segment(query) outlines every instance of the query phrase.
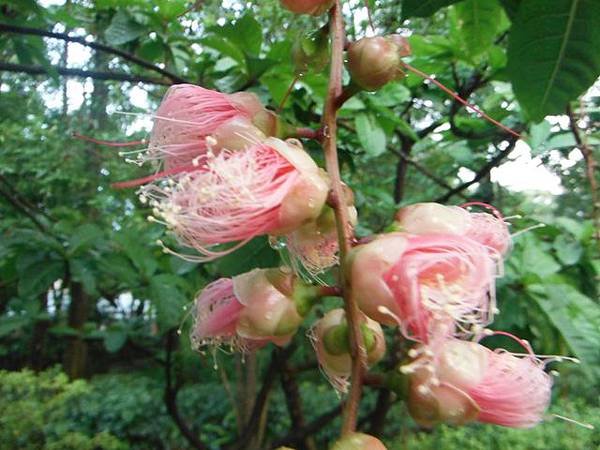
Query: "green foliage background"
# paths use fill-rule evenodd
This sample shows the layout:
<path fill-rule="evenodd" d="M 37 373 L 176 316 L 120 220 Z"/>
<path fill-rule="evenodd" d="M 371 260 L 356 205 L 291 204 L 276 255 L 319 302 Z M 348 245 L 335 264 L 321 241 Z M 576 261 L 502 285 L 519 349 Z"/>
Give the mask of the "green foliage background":
<path fill-rule="evenodd" d="M 184 448 L 188 445 L 163 406 L 168 334 L 182 325 L 183 331 L 172 350 L 179 408 L 194 430 L 215 448 L 233 440 L 238 431 L 231 395 L 222 388 L 223 371 L 232 379 L 234 402 L 239 399 L 237 382 L 248 375 L 236 356 L 218 355 L 220 370 L 214 370 L 211 355 L 198 356 L 189 349 L 187 308 L 201 287 L 216 278 L 276 264 L 285 257 L 259 238 L 232 255 L 210 264 L 195 265 L 163 253 L 155 240 L 162 239 L 175 248 L 177 243 L 159 226 L 146 221 L 149 212 L 130 191 L 112 190 L 110 183 L 146 175 L 150 169 L 125 163 L 116 151 L 71 138 L 73 132 L 116 141 L 145 138 L 137 117 L 114 111 L 148 114 L 156 107 L 171 80 L 124 59 L 96 51 L 83 61 L 66 60 L 64 41 L 4 31 L 0 35 L 0 260 L 0 368 L 45 370 L 59 364 L 71 375 L 91 380 L 71 382 L 57 372 L 3 372 L 0 376 L 0 448 Z M 540 354 L 573 354 L 582 364 L 555 363 L 551 368 L 560 372 L 555 393 L 561 414 L 597 424 L 600 366 L 599 247 L 593 233 L 591 184 L 565 109 L 569 104 L 593 157 L 598 160 L 600 101 L 597 87 L 583 96 L 600 74 L 600 5 L 594 0 L 520 0 L 406 1 L 371 0 L 377 32 L 406 34 L 414 54 L 406 60 L 480 106 L 492 116 L 523 133 L 533 156 L 560 179 L 564 193 L 511 191 L 493 182 L 488 169 L 509 159 L 510 141 L 502 131 L 462 109 L 434 86 L 411 74 L 375 93 L 360 93 L 341 109 L 340 150 L 344 180 L 354 189 L 360 220 L 357 234 L 364 236 L 386 229 L 399 205 L 436 200 L 456 205 L 472 199 L 491 203 L 513 219 L 513 231 L 546 224 L 516 237 L 497 289 L 501 313 L 494 326 L 526 337 Z M 294 17 L 272 0 L 256 2 L 201 1 L 190 11 L 191 2 L 179 0 L 73 0 L 66 2 L 0 1 L 0 23 L 86 36 L 163 67 L 183 80 L 226 92 L 250 90 L 275 109 L 295 76 L 289 52 L 298 33 L 323 25 L 325 18 Z M 597 438 L 585 429 L 552 421 L 526 433 L 479 426 L 456 430 L 443 427 L 430 434 L 418 433 L 398 401 L 386 421 L 385 437 L 391 448 L 598 448 Z M 318 127 L 327 82 L 326 71 L 306 74 L 297 83 L 281 114 L 298 126 Z M 334 407 L 337 399 L 317 370 L 298 373 L 307 419 Z M 76 86 L 59 74 L 58 66 L 155 78 L 160 84 L 86 79 L 82 104 L 69 103 Z M 290 426 L 282 393 L 277 385 L 269 409 L 266 443 L 285 435 Z M 344 0 L 349 40 L 369 32 L 361 2 Z M 312 351 L 302 332 L 294 340 L 298 347 L 291 364 L 311 366 Z M 322 449 L 337 434 L 335 421 L 316 436 Z M 261 374 L 269 360 L 270 348 L 259 353 L 255 368 Z M 361 413 L 366 417 L 375 403 L 376 392 L 369 391 Z M 454 193 L 465 181 L 464 172 L 482 175 L 476 182 Z M 322 156 L 316 143 L 304 143 L 322 166 Z M 43 76 L 27 74 L 33 66 L 47 72 Z"/>

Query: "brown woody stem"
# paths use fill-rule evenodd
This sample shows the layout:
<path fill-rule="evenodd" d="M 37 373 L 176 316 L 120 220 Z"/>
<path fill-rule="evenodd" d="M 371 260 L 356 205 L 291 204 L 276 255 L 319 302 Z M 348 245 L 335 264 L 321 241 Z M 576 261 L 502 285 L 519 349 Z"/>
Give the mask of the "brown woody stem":
<path fill-rule="evenodd" d="M 347 205 L 340 173 L 337 150 L 337 120 L 338 100 L 342 94 L 343 57 L 345 38 L 343 19 L 340 1 L 336 0 L 330 12 L 330 23 L 332 50 L 330 74 L 327 96 L 324 109 L 323 124 L 324 133 L 323 148 L 325 156 L 326 167 L 332 182 L 331 197 L 336 219 L 340 252 L 340 283 L 348 324 L 351 331 L 350 336 L 350 343 L 352 360 L 351 385 L 344 408 L 344 416 L 342 430 L 342 434 L 352 433 L 356 428 L 358 411 L 362 390 L 362 380 L 364 369 L 366 365 L 366 352 L 361 338 L 358 307 L 352 296 L 350 286 L 345 274 L 345 268 L 353 239 Z"/>

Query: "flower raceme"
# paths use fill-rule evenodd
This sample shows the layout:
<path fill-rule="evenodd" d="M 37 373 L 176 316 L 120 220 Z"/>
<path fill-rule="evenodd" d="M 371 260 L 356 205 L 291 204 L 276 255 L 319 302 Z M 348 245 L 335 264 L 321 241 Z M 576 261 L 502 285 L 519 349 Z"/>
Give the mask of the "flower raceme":
<path fill-rule="evenodd" d="M 402 231 L 413 234 L 450 234 L 466 236 L 484 245 L 494 254 L 500 257 L 506 254 L 510 248 L 511 240 L 508 228 L 499 212 L 489 205 L 474 203 L 463 206 L 481 206 L 491 210 L 493 214 L 485 212 L 470 212 L 463 207 L 447 206 L 436 203 L 417 203 L 400 209 L 396 214 L 395 221 Z"/>
<path fill-rule="evenodd" d="M 400 233 L 391 233 L 379 237 L 367 244 L 356 247 L 352 252 L 349 278 L 352 284 L 353 293 L 361 310 L 371 318 L 381 323 L 399 326 L 406 337 L 422 342 L 428 342 L 432 333 L 443 330 L 448 334 L 468 334 L 472 328 L 489 324 L 495 311 L 494 280 L 494 264 L 485 246 L 466 237 L 447 234 L 411 235 Z"/>
<path fill-rule="evenodd" d="M 330 9 L 333 5 L 334 1 L 332 0 L 281 0 L 281 4 L 287 9 L 297 14 L 302 14 L 319 15 L 324 13 Z"/>
<path fill-rule="evenodd" d="M 209 155 L 197 170 L 179 176 L 165 186 L 149 185 L 143 188 L 142 195 L 150 198 L 156 214 L 160 216 L 183 244 L 197 250 L 201 256 L 188 256 L 189 260 L 208 261 L 231 252 L 252 238 L 264 234 L 283 235 L 318 217 L 325 203 L 329 187 L 328 179 L 307 153 L 292 140 L 286 142 L 270 137 L 265 142 L 237 152 L 224 151 L 217 155 Z M 216 245 L 234 242 L 239 244 L 224 250 L 215 250 Z"/>
<path fill-rule="evenodd" d="M 335 309 L 330 311 L 322 318 L 317 321 L 310 333 L 317 356 L 319 364 L 331 383 L 338 391 L 343 392 L 347 391 L 348 379 L 351 375 L 352 361 L 350 354 L 349 329 L 344 309 Z M 367 352 L 367 364 L 372 366 L 384 357 L 386 347 L 382 327 L 376 322 L 361 314 L 361 321 L 360 326 L 365 348 Z"/>
<path fill-rule="evenodd" d="M 424 347 L 416 351 L 419 355 L 417 359 L 399 369 L 403 372 L 409 374 L 410 381 L 408 399 L 409 410 L 414 419 L 423 426 L 431 426 L 437 423 L 444 422 L 458 425 L 473 421 L 489 423 L 510 427 L 525 428 L 534 426 L 540 422 L 549 404 L 551 395 L 552 379 L 544 370 L 544 364 L 528 349 L 526 356 L 516 356 L 503 350 L 492 351 L 478 343 L 450 339 L 440 345 Z"/>
<path fill-rule="evenodd" d="M 299 312 L 294 298 L 302 300 L 298 295 L 300 284 L 290 271 L 279 269 L 256 269 L 250 272 L 231 278 L 222 278 L 208 285 L 196 299 L 193 312 L 195 320 L 191 333 L 192 346 L 197 349 L 208 345 L 217 346 L 223 344 L 227 344 L 236 349 L 251 350 L 271 342 L 281 346 L 286 344 L 295 333 L 302 320 L 302 316 Z"/>

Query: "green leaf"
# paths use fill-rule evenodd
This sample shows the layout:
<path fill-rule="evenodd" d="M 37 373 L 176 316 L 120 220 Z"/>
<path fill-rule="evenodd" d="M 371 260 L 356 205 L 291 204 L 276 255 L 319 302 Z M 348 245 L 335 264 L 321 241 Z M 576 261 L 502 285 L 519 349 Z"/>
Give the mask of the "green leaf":
<path fill-rule="evenodd" d="M 512 21 L 515 17 L 517 14 L 519 6 L 521 2 L 521 0 L 500 0 L 500 2 L 504 9 L 507 15 L 511 20 Z"/>
<path fill-rule="evenodd" d="M 217 34 L 227 39 L 248 54 L 255 57 L 259 55 L 262 45 L 263 38 L 262 33 L 262 27 L 254 18 L 252 14 L 248 13 L 233 24 L 228 24 L 222 27 L 216 28 L 212 30 Z"/>
<path fill-rule="evenodd" d="M 28 325 L 32 322 L 32 317 L 28 315 L 26 316 L 14 316 L 0 317 L 0 338 L 4 337 L 10 334 L 15 331 L 20 329 Z"/>
<path fill-rule="evenodd" d="M 161 331 L 165 331 L 171 328 L 178 326 L 185 312 L 184 307 L 191 299 L 188 300 L 178 287 L 181 281 L 177 276 L 166 274 L 163 274 L 153 277 L 150 283 L 150 293 L 152 302 L 156 309 L 158 326 Z"/>
<path fill-rule="evenodd" d="M 572 265 L 578 262 L 583 253 L 583 249 L 579 242 L 571 236 L 566 234 L 563 234 L 558 236 L 554 242 L 553 246 L 560 261 L 565 265 Z"/>
<path fill-rule="evenodd" d="M 43 292 L 49 288 L 53 282 L 60 278 L 64 275 L 64 262 L 55 260 L 39 260 L 30 261 L 30 264 L 23 265 L 18 263 L 19 278 L 18 287 L 19 295 L 23 297 L 33 297 Z"/>
<path fill-rule="evenodd" d="M 528 273 L 535 274 L 542 278 L 558 272 L 560 270 L 560 266 L 550 254 L 542 248 L 539 242 L 532 238 L 528 238 L 525 242 L 522 255 L 522 268 Z"/>
<path fill-rule="evenodd" d="M 555 327 L 561 334 L 572 351 L 581 361 L 583 370 L 593 379 L 600 377 L 600 306 L 568 284 L 549 284 L 547 285 L 534 285 L 527 287 L 530 293 Z"/>
<path fill-rule="evenodd" d="M 529 145 L 531 149 L 533 154 L 537 155 L 546 149 L 546 146 L 541 147 L 546 141 L 550 137 L 552 125 L 545 120 L 539 123 L 531 125 L 526 141 Z"/>
<path fill-rule="evenodd" d="M 110 45 L 121 45 L 135 40 L 145 32 L 145 28 L 141 25 L 133 21 L 124 10 L 119 10 L 113 17 L 109 26 L 105 31 L 104 35 L 106 42 Z"/>
<path fill-rule="evenodd" d="M 455 5 L 461 36 L 468 54 L 472 57 L 476 57 L 482 54 L 493 44 L 496 33 L 501 22 L 501 6 L 494 0 L 467 0 Z"/>
<path fill-rule="evenodd" d="M 412 17 L 428 17 L 430 16 L 443 7 L 456 3 L 461 0 L 406 0 L 402 2 L 402 16 L 403 20 Z"/>
<path fill-rule="evenodd" d="M 361 113 L 356 116 L 355 123 L 357 134 L 360 142 L 366 154 L 372 156 L 378 156 L 382 154 L 386 151 L 386 138 L 385 133 L 372 114 L 365 113 Z"/>
<path fill-rule="evenodd" d="M 563 113 L 567 104 L 587 89 L 600 74 L 600 3 L 592 0 L 559 0 L 550 2 L 546 0 L 523 0 L 520 6 L 511 30 L 508 52 L 508 64 L 507 68 L 516 96 L 526 113 L 535 121 L 539 121 L 549 114 Z"/>
<path fill-rule="evenodd" d="M 109 353 L 114 353 L 118 351 L 123 347 L 127 340 L 128 335 L 127 330 L 120 326 L 114 326 L 105 331 L 104 336 L 104 345 L 106 349 Z"/>
<path fill-rule="evenodd" d="M 215 265 L 219 275 L 228 277 L 238 275 L 256 268 L 263 268 L 276 266 L 279 262 L 279 254 L 270 246 L 267 238 L 261 237 L 252 240 L 247 244 L 238 250 L 218 260 Z"/>
<path fill-rule="evenodd" d="M 245 66 L 245 57 L 243 51 L 239 47 L 229 40 L 219 36 L 207 36 L 200 41 L 205 46 L 212 48 L 218 51 L 222 54 L 228 56 L 240 64 L 240 65 Z"/>
<path fill-rule="evenodd" d="M 69 238 L 69 253 L 72 255 L 86 250 L 103 241 L 104 237 L 104 232 L 100 227 L 94 224 L 85 224 L 76 228 Z"/>

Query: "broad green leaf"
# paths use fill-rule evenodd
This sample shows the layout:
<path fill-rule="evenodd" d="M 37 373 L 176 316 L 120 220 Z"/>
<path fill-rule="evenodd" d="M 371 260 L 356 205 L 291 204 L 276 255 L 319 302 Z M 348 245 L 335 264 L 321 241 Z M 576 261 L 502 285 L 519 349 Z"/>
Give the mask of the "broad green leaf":
<path fill-rule="evenodd" d="M 32 317 L 28 315 L 24 316 L 8 316 L 0 317 L 0 338 L 4 337 L 10 334 L 15 331 L 20 329 L 28 325 L 32 322 Z"/>
<path fill-rule="evenodd" d="M 163 274 L 153 277 L 150 283 L 150 293 L 152 302 L 156 309 L 158 327 L 162 331 L 178 326 L 185 312 L 184 306 L 193 300 L 186 297 L 178 287 L 182 281 L 177 276 L 166 274 Z"/>
<path fill-rule="evenodd" d="M 547 145 L 543 145 L 547 140 L 550 137 L 552 125 L 545 120 L 539 123 L 531 125 L 526 141 L 529 145 L 534 156 L 543 152 L 547 149 Z"/>
<path fill-rule="evenodd" d="M 456 3 L 461 0 L 406 0 L 402 2 L 402 18 L 406 19 L 410 17 L 426 17 L 430 16 L 443 7 Z"/>
<path fill-rule="evenodd" d="M 555 327 L 561 334 L 573 352 L 581 361 L 582 367 L 589 376 L 596 379 L 600 376 L 600 306 L 568 284 L 548 284 L 546 285 L 534 285 L 527 287 L 530 293 Z"/>
<path fill-rule="evenodd" d="M 496 33 L 501 22 L 501 6 L 494 0 L 467 0 L 459 3 L 455 7 L 462 41 L 469 56 L 476 57 L 482 54 L 493 44 Z"/>
<path fill-rule="evenodd" d="M 89 249 L 93 246 L 102 242 L 104 238 L 104 232 L 100 227 L 94 224 L 85 224 L 76 228 L 69 238 L 69 254 L 73 255 Z"/>
<path fill-rule="evenodd" d="M 52 284 L 56 280 L 64 276 L 65 267 L 63 261 L 51 260 L 46 259 L 32 262 L 25 267 L 18 267 L 19 271 L 18 293 L 23 297 L 33 297 L 47 290 Z"/>
<path fill-rule="evenodd" d="M 271 247 L 267 238 L 261 237 L 254 239 L 238 250 L 218 260 L 215 265 L 219 275 L 228 277 L 237 275 L 251 270 L 255 268 L 263 268 L 277 266 L 279 263 L 279 254 Z"/>
<path fill-rule="evenodd" d="M 106 349 L 109 353 L 114 353 L 118 351 L 123 347 L 127 340 L 128 335 L 126 330 L 121 325 L 117 325 L 111 327 L 104 332 L 104 345 Z"/>
<path fill-rule="evenodd" d="M 201 43 L 206 46 L 214 49 L 218 51 L 222 54 L 228 56 L 238 62 L 240 65 L 245 66 L 245 57 L 243 51 L 234 43 L 220 36 L 207 36 L 201 40 Z"/>
<path fill-rule="evenodd" d="M 583 253 L 583 249 L 580 243 L 573 237 L 567 234 L 562 234 L 555 239 L 553 246 L 560 261 L 565 265 L 572 265 L 578 262 Z"/>
<path fill-rule="evenodd" d="M 251 14 L 247 14 L 234 23 L 213 29 L 216 34 L 226 38 L 249 55 L 254 56 L 258 56 L 261 50 L 263 38 L 262 35 L 262 27 Z"/>
<path fill-rule="evenodd" d="M 539 242 L 532 238 L 528 238 L 524 243 L 522 255 L 522 269 L 528 273 L 537 275 L 542 278 L 558 272 L 560 270 L 560 266 L 550 254 L 542 248 Z"/>
<path fill-rule="evenodd" d="M 378 156 L 386 151 L 386 138 L 385 133 L 372 114 L 365 113 L 361 113 L 356 116 L 355 123 L 357 134 L 360 142 L 366 154 L 372 156 Z"/>
<path fill-rule="evenodd" d="M 145 32 L 145 28 L 132 20 L 124 10 L 119 10 L 113 18 L 109 26 L 104 33 L 104 38 L 109 45 L 121 45 L 135 40 Z"/>
<path fill-rule="evenodd" d="M 568 103 L 586 90 L 600 76 L 600 3 L 594 0 L 523 0 L 511 29 L 508 53 L 508 64 L 507 68 L 516 96 L 524 110 L 532 120 L 539 121 L 549 114 L 563 113 Z"/>
<path fill-rule="evenodd" d="M 94 271 L 94 264 L 87 258 L 76 258 L 74 259 L 70 259 L 70 268 L 73 280 L 82 283 L 86 292 L 91 295 L 96 294 L 96 280 L 97 272 Z"/>

